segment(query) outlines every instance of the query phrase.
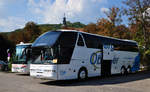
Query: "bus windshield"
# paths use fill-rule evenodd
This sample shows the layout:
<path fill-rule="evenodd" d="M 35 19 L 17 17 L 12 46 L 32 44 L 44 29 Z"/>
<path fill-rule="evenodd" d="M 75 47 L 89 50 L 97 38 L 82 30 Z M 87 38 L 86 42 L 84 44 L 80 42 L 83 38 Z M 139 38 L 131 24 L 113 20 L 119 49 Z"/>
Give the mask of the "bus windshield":
<path fill-rule="evenodd" d="M 27 59 L 26 52 L 26 48 L 29 46 L 27 45 L 18 45 L 17 47 L 16 45 L 16 50 L 15 61 L 14 59 L 13 63 L 19 63 L 17 64 L 26 63 L 26 57 Z"/>
<path fill-rule="evenodd" d="M 39 46 L 37 47 L 42 46 L 47 46 L 52 47 L 50 46 L 54 45 L 58 38 L 61 33 L 62 32 L 56 31 L 50 31 L 52 32 L 48 32 L 42 35 L 36 39 L 36 41 L 32 44 L 32 48 L 33 47 Z"/>
<path fill-rule="evenodd" d="M 56 60 L 58 57 L 58 48 L 54 47 L 49 48 L 45 48 L 41 47 L 43 48 L 32 48 L 32 63 L 35 64 L 56 64 L 57 62 L 57 60 Z"/>
<path fill-rule="evenodd" d="M 68 64 L 70 61 L 75 45 L 77 37 L 77 33 L 75 32 L 65 32 L 55 31 L 51 31 L 53 32 L 48 32 L 38 38 L 37 39 L 33 44 L 32 47 L 32 63 L 37 64 Z"/>

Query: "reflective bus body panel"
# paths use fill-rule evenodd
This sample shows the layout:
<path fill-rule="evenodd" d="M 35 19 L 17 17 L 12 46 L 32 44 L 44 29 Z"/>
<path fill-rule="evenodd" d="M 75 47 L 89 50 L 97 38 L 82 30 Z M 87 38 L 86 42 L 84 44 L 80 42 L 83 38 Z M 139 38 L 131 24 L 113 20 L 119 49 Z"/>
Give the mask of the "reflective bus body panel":
<path fill-rule="evenodd" d="M 86 35 L 84 35 L 85 34 L 90 35 L 87 33 L 85 33 L 82 35 L 82 33 L 78 32 L 77 37 L 74 49 L 69 63 L 67 64 L 51 64 L 47 65 L 41 64 L 31 64 L 30 69 L 30 76 L 36 77 L 39 78 L 44 78 L 48 79 L 61 80 L 74 79 L 78 78 L 78 75 L 79 71 L 82 67 L 86 68 L 88 76 L 89 77 L 97 76 L 101 76 L 101 64 L 103 60 L 110 60 L 111 64 L 111 74 L 117 74 L 121 72 L 121 67 L 123 66 L 126 68 L 130 67 L 129 66 L 135 71 L 137 71 L 139 66 L 135 62 L 136 60 L 139 64 L 137 57 L 139 57 L 139 52 L 135 51 L 130 51 L 118 49 L 119 48 L 115 46 L 117 45 L 112 43 L 114 42 L 110 42 L 110 44 L 106 43 L 100 44 L 103 46 L 99 47 L 92 48 L 89 46 L 88 48 L 85 38 Z M 130 45 L 136 44 L 135 42 L 119 40 L 121 44 L 126 43 Z M 78 43 L 80 38 L 82 38 L 84 45 L 82 46 L 81 47 Z M 108 51 L 107 52 L 107 48 L 104 54 L 104 49 L 108 47 Z M 103 39 L 109 39 L 108 37 L 103 37 Z M 111 39 L 115 40 L 113 38 L 109 38 Z M 135 69 L 135 67 L 137 67 L 136 70 Z M 106 55 L 104 56 L 102 55 Z M 107 55 L 107 58 L 106 56 Z"/>

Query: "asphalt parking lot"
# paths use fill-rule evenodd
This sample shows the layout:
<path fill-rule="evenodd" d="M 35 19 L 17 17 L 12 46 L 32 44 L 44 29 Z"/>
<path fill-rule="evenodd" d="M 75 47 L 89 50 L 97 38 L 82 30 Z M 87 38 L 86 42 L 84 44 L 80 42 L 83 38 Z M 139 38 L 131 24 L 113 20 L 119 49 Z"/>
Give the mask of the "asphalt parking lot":
<path fill-rule="evenodd" d="M 98 78 L 100 77 L 92 78 L 87 79 L 89 80 L 83 81 L 72 80 L 66 81 L 60 81 L 48 80 L 44 80 L 33 78 L 25 74 L 12 73 L 8 73 L 0 72 L 0 92 L 150 92 L 150 71 L 144 71 L 146 72 L 141 72 L 133 74 L 127 75 L 129 76 L 113 75 L 112 77 L 106 78 Z"/>

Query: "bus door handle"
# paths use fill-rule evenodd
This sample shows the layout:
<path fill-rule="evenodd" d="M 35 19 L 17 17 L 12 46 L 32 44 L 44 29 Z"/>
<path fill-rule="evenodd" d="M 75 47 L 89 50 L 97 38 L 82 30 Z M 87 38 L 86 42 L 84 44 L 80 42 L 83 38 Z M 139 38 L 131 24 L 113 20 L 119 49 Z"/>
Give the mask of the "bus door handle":
<path fill-rule="evenodd" d="M 84 61 L 81 62 L 84 63 Z"/>

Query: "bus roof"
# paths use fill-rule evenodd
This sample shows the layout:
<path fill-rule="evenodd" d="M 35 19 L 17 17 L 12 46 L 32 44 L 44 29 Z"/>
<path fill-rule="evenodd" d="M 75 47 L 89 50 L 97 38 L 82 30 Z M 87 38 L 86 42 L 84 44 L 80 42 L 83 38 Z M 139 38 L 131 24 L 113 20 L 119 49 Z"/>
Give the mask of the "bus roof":
<path fill-rule="evenodd" d="M 102 37 L 106 38 L 111 39 L 122 41 L 129 42 L 137 44 L 137 42 L 133 40 L 124 39 L 120 39 L 112 37 L 99 35 L 98 34 L 94 34 L 86 32 L 84 32 L 76 30 L 71 30 L 61 29 L 56 31 L 70 32 L 74 32 L 83 33 L 96 36 Z"/>
<path fill-rule="evenodd" d="M 16 46 L 25 45 L 32 45 L 32 43 L 27 43 L 19 42 L 21 43 L 16 45 Z"/>
<path fill-rule="evenodd" d="M 100 38 L 99 42 L 100 40 L 102 43 L 103 44 L 107 44 L 122 45 L 120 44 L 125 45 L 137 45 L 137 42 L 132 40 L 121 39 L 105 36 L 100 35 L 96 34 L 93 34 L 85 32 L 83 32 L 75 30 L 68 30 L 61 29 L 54 31 L 50 31 L 43 34 L 36 39 L 32 45 L 32 47 L 43 46 L 51 46 L 55 43 L 59 36 L 62 32 L 73 32 L 85 34 L 90 35 L 88 36 L 92 35 L 96 37 Z"/>

